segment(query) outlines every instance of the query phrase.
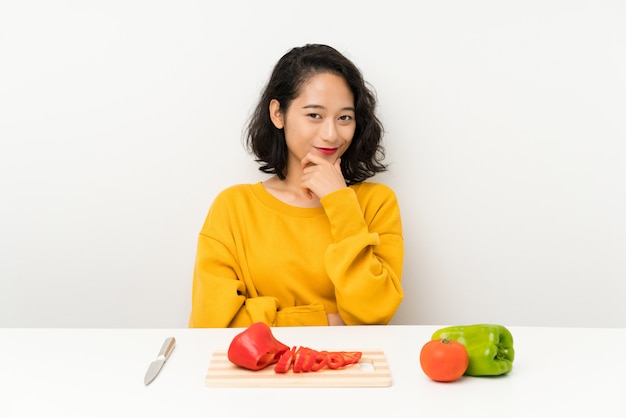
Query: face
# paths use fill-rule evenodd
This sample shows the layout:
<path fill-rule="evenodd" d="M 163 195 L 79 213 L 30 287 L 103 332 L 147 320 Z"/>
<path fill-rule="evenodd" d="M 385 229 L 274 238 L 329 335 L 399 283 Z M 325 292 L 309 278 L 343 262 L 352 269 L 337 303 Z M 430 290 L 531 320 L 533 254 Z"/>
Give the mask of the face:
<path fill-rule="evenodd" d="M 274 99 L 270 105 L 270 112 L 274 125 L 280 129 L 284 128 L 284 132 L 289 155 L 288 172 L 292 172 L 292 168 L 300 168 L 300 162 L 308 152 L 312 152 L 332 162 L 341 156 L 349 146 L 352 140 L 356 126 L 353 94 L 344 79 L 337 75 L 329 73 L 316 74 L 302 86 L 300 93 L 292 102 L 286 112 L 280 108 L 280 104 Z"/>

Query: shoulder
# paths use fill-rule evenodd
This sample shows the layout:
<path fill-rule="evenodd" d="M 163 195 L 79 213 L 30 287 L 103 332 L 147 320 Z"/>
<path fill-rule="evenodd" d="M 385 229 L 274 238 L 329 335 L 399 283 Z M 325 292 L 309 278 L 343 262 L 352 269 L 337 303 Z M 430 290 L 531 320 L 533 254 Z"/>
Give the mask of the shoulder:
<path fill-rule="evenodd" d="M 372 182 L 365 182 L 349 186 L 355 193 L 358 201 L 363 210 L 368 213 L 373 213 L 393 211 L 399 210 L 397 197 L 393 189 L 385 184 Z"/>
<path fill-rule="evenodd" d="M 391 200 L 396 201 L 396 195 L 393 189 L 385 184 L 373 182 L 363 182 L 350 186 L 355 192 L 359 200 L 364 199 L 368 200 L 373 199 L 381 201 Z"/>
<path fill-rule="evenodd" d="M 211 206 L 212 210 L 231 210 L 235 207 L 241 206 L 250 200 L 254 193 L 253 191 L 255 186 L 254 184 L 237 184 L 228 187 L 220 191 L 215 197 Z"/>
<path fill-rule="evenodd" d="M 385 229 L 389 228 L 393 229 L 400 225 L 400 207 L 394 190 L 390 187 L 382 183 L 366 182 L 350 186 L 354 190 L 366 220 L 371 226 L 378 225 L 373 229 L 380 228 Z"/>
<path fill-rule="evenodd" d="M 220 191 L 216 197 L 216 199 L 227 199 L 244 195 L 251 193 L 251 188 L 254 186 L 250 184 L 235 184 L 237 185 L 232 185 Z"/>
<path fill-rule="evenodd" d="M 253 203 L 253 192 L 254 184 L 237 184 L 226 188 L 220 191 L 213 200 L 210 206 L 202 231 L 206 234 L 208 230 L 219 229 L 233 222 L 234 219 L 245 217 Z"/>
<path fill-rule="evenodd" d="M 221 190 L 218 195 L 219 196 L 226 196 L 235 195 L 243 193 L 246 193 L 246 190 L 251 189 L 249 188 L 253 185 L 249 184 L 234 184 L 234 185 L 226 187 L 227 188 Z"/>

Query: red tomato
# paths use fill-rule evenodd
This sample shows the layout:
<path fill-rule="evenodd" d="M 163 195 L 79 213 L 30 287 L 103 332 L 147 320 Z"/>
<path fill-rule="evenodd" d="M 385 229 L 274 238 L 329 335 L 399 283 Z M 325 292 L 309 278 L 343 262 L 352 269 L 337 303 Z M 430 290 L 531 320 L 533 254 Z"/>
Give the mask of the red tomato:
<path fill-rule="evenodd" d="M 429 341 L 423 347 L 420 353 L 420 363 L 424 373 L 434 381 L 445 382 L 451 382 L 460 378 L 466 372 L 469 362 L 469 356 L 465 347 L 459 342 L 443 338 Z"/>

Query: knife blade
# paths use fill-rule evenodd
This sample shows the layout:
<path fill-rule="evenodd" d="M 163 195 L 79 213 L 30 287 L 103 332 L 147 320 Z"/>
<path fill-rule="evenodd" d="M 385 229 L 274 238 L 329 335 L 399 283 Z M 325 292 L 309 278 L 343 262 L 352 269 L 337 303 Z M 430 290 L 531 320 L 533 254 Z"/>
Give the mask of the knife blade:
<path fill-rule="evenodd" d="M 144 380 L 144 384 L 147 385 L 149 384 L 156 378 L 163 366 L 170 356 L 176 345 L 176 341 L 174 337 L 168 337 L 164 342 L 159 352 L 156 360 L 151 363 L 145 375 Z"/>

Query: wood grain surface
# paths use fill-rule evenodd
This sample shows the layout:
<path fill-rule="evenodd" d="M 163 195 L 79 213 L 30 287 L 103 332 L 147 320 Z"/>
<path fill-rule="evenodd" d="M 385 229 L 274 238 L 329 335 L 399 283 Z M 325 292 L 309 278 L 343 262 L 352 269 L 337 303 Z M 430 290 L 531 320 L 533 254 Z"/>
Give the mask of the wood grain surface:
<path fill-rule="evenodd" d="M 326 368 L 316 372 L 295 373 L 291 370 L 283 374 L 274 372 L 273 365 L 259 371 L 253 371 L 237 367 L 229 361 L 225 351 L 214 352 L 206 375 L 205 383 L 206 387 L 387 387 L 392 385 L 392 377 L 383 351 L 377 350 L 349 350 L 353 351 L 361 351 L 363 355 L 359 363 L 340 369 L 333 370 Z"/>

